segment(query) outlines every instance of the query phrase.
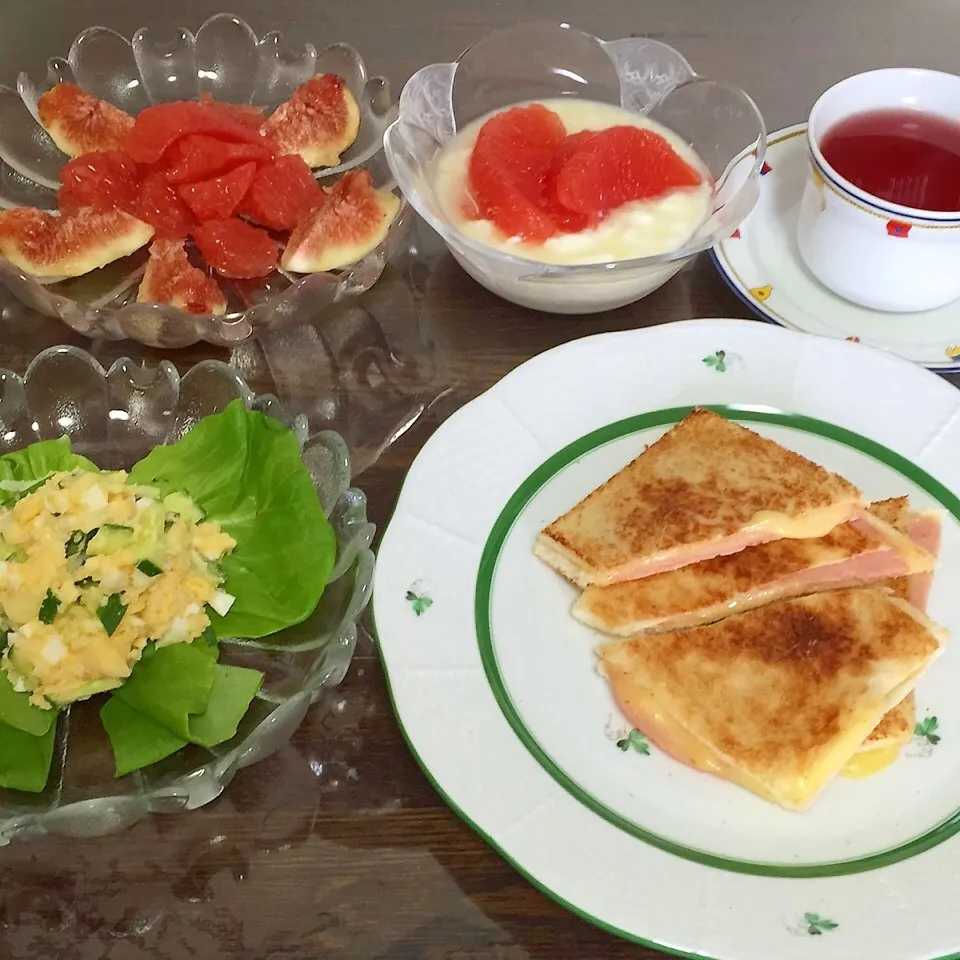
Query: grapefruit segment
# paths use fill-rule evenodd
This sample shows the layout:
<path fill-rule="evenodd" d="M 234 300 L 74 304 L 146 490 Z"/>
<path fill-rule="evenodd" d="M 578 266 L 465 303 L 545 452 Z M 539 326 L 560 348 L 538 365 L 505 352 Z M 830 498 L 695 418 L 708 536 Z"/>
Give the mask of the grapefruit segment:
<path fill-rule="evenodd" d="M 400 201 L 395 195 L 375 190 L 369 172 L 363 169 L 348 172 L 330 189 L 323 204 L 306 215 L 298 224 L 291 235 L 281 260 L 281 265 L 292 272 L 307 273 L 340 269 L 358 261 L 376 247 L 386 236 L 390 226 L 399 209 Z"/>
<path fill-rule="evenodd" d="M 121 149 L 126 137 L 134 125 L 134 119 L 123 111 L 109 103 L 85 92 L 75 84 L 61 81 L 40 97 L 37 105 L 40 122 L 58 148 L 70 157 L 76 157 L 92 151 L 109 151 Z"/>
<path fill-rule="evenodd" d="M 69 161 L 60 171 L 61 186 L 58 192 L 58 207 L 61 213 L 68 214 L 75 213 L 84 208 L 91 208 L 104 211 L 116 209 L 135 215 L 140 179 L 140 175 L 136 165 L 124 152 L 115 150 L 87 153 Z"/>
<path fill-rule="evenodd" d="M 241 164 L 252 161 L 258 163 L 270 161 L 272 155 L 266 143 L 230 143 L 216 137 L 204 134 L 193 134 L 186 136 L 171 146 L 166 158 L 164 175 L 166 180 L 173 184 L 194 183 L 217 176 Z"/>
<path fill-rule="evenodd" d="M 655 131 L 631 126 L 614 126 L 598 132 L 577 147 L 563 164 L 556 178 L 555 189 L 557 199 L 564 208 L 582 214 L 599 217 L 624 204 L 635 201 L 656 199 L 673 190 L 697 186 L 702 183 L 702 176 L 677 153 L 665 138 Z"/>
<path fill-rule="evenodd" d="M 0 213 L 0 255 L 20 270 L 38 277 L 77 277 L 131 254 L 148 243 L 155 233 L 151 226 L 121 211 L 101 211 L 86 209 L 69 216 L 57 216 L 29 207 L 20 207 Z"/>
<path fill-rule="evenodd" d="M 564 139 L 566 130 L 559 116 L 540 103 L 508 109 L 490 118 L 481 127 L 469 161 L 468 178 L 482 217 L 493 221 L 504 234 L 534 243 L 543 242 L 558 231 L 546 204 L 546 185 L 555 152 Z"/>
<path fill-rule="evenodd" d="M 179 101 L 147 107 L 138 114 L 124 142 L 124 148 L 135 161 L 142 164 L 153 164 L 159 161 L 173 144 L 182 138 L 191 134 L 206 134 L 233 143 L 247 143 L 264 144 L 259 133 L 216 110 L 195 101 Z"/>
<path fill-rule="evenodd" d="M 151 246 L 149 259 L 137 295 L 138 302 L 165 303 L 193 314 L 205 314 L 222 315 L 226 310 L 226 298 L 216 281 L 189 262 L 182 241 L 176 240 L 156 239 Z"/>
<path fill-rule="evenodd" d="M 256 163 L 250 162 L 242 165 L 233 170 L 218 177 L 196 183 L 181 185 L 178 191 L 181 198 L 190 209 L 198 221 L 203 222 L 209 220 L 224 220 L 231 217 L 250 188 L 256 172 Z"/>
<path fill-rule="evenodd" d="M 191 211 L 183 201 L 174 187 L 167 183 L 160 172 L 148 176 L 141 184 L 136 205 L 136 215 L 142 220 L 152 225 L 159 237 L 173 239 L 182 239 L 187 237 L 196 226 L 196 220 Z"/>
<path fill-rule="evenodd" d="M 194 232 L 194 239 L 198 249 L 212 269 L 223 276 L 236 279 L 254 279 L 268 275 L 276 268 L 280 245 L 265 232 L 237 218 L 218 220 L 211 220 L 200 225 Z"/>
<path fill-rule="evenodd" d="M 261 130 L 274 144 L 278 154 L 298 154 L 311 167 L 323 167 L 336 166 L 340 161 L 340 155 L 355 142 L 359 129 L 360 117 L 358 103 L 340 76 L 328 73 L 316 75 L 296 89 L 290 99 L 280 105 L 262 125 Z"/>
<path fill-rule="evenodd" d="M 311 169 L 299 155 L 282 156 L 258 169 L 251 186 L 240 206 L 239 213 L 259 224 L 275 230 L 292 230 L 303 215 L 324 203 L 326 195 L 312 174 Z"/>

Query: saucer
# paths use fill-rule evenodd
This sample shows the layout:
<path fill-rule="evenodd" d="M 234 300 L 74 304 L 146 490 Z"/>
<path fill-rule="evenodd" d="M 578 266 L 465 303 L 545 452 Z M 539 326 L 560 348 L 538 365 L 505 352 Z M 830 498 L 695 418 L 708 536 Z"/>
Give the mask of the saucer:
<path fill-rule="evenodd" d="M 811 275 L 800 258 L 795 235 L 801 197 L 807 172 L 806 123 L 787 127 L 770 135 L 757 205 L 733 236 L 716 244 L 710 253 L 721 275 L 744 302 L 766 320 L 801 332 L 858 341 L 893 353 L 941 373 L 960 372 L 960 300 L 936 310 L 911 314 L 893 314 L 870 310 L 847 301 L 830 292 Z"/>

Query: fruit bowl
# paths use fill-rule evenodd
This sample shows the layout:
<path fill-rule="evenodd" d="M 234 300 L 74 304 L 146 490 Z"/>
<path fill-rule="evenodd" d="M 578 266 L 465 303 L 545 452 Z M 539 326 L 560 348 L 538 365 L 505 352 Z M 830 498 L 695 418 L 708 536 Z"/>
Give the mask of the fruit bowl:
<path fill-rule="evenodd" d="M 74 448 L 105 468 L 127 468 L 158 444 L 175 441 L 204 416 L 218 412 L 238 397 L 250 408 L 281 420 L 294 432 L 338 541 L 335 569 L 315 611 L 305 622 L 258 641 L 221 641 L 222 660 L 264 671 L 265 683 L 233 739 L 210 751 L 189 747 L 159 763 L 115 780 L 111 752 L 97 717 L 97 700 L 75 704 L 60 723 L 50 779 L 42 794 L 0 790 L 0 845 L 16 837 L 47 833 L 74 836 L 99 835 L 126 827 L 150 812 L 179 812 L 202 806 L 221 794 L 239 769 L 264 759 L 290 739 L 311 704 L 342 680 L 353 656 L 358 620 L 370 595 L 374 562 L 370 546 L 375 528 L 367 522 L 365 496 L 350 485 L 350 466 L 344 441 L 332 431 L 308 435 L 305 417 L 289 418 L 274 397 L 254 395 L 231 367 L 216 361 L 202 361 L 181 377 L 169 361 L 151 369 L 121 358 L 106 371 L 88 353 L 73 347 L 52 347 L 39 354 L 23 376 L 0 370 L 0 452 L 8 453 L 35 441 L 69 434 Z"/>
<path fill-rule="evenodd" d="M 41 125 L 38 105 L 43 95 L 60 83 L 70 83 L 134 116 L 147 106 L 212 97 L 217 101 L 262 107 L 268 116 L 315 74 L 328 73 L 340 76 L 359 109 L 359 128 L 354 143 L 341 154 L 339 164 L 314 171 L 321 186 L 333 185 L 345 173 L 363 167 L 370 173 L 373 187 L 388 194 L 395 189 L 382 149 L 383 133 L 396 114 L 385 78 L 369 77 L 359 53 L 347 44 L 335 43 L 319 51 L 310 42 L 291 48 L 276 31 L 259 38 L 245 22 L 221 13 L 205 22 L 195 34 L 181 28 L 170 37 L 142 27 L 130 41 L 105 27 L 91 27 L 76 38 L 66 59 L 53 58 L 42 81 L 20 75 L 16 91 L 0 86 L 0 209 L 27 206 L 56 212 L 60 172 L 68 160 Z M 412 213 L 403 202 L 383 240 L 354 263 L 332 272 L 298 273 L 277 269 L 264 279 L 221 281 L 227 307 L 221 315 L 196 314 L 164 304 L 136 302 L 147 259 L 145 248 L 74 279 L 42 280 L 0 257 L 0 280 L 25 304 L 47 315 L 59 318 L 74 330 L 93 339 L 132 339 L 150 346 L 173 348 L 204 341 L 223 346 L 233 345 L 259 332 L 313 321 L 331 303 L 361 294 L 375 283 L 411 221 Z"/>
<path fill-rule="evenodd" d="M 493 293 L 520 305 L 553 313 L 584 314 L 610 309 L 636 301 L 661 286 L 695 256 L 734 232 L 756 203 L 766 144 L 766 128 L 758 109 L 745 92 L 732 85 L 699 77 L 678 51 L 660 41 L 631 37 L 607 42 L 561 23 L 526 23 L 494 32 L 469 47 L 455 63 L 430 64 L 413 75 L 401 93 L 398 118 L 385 132 L 385 157 L 404 196 L 445 242 L 452 255 L 471 276 Z M 662 124 L 695 149 L 716 183 L 711 213 L 682 247 L 656 256 L 573 265 L 544 263 L 497 250 L 463 234 L 445 215 L 433 183 L 440 152 L 469 122 L 519 102 L 576 97 L 618 106 Z"/>

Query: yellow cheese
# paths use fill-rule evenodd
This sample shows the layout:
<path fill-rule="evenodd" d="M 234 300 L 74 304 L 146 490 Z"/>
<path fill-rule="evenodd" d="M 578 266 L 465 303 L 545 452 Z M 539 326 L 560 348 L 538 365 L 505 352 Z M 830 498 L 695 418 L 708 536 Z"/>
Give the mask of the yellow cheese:
<path fill-rule="evenodd" d="M 873 775 L 893 764 L 898 759 L 901 747 L 896 747 L 878 748 L 861 752 L 851 757 L 840 771 L 840 775 L 849 778 L 861 778 Z"/>
<path fill-rule="evenodd" d="M 850 502 L 819 508 L 806 510 L 799 518 L 775 511 L 761 511 L 754 515 L 750 523 L 746 528 L 746 532 L 764 531 L 780 538 L 799 539 L 810 539 L 824 537 L 837 526 L 852 519 L 853 506 Z"/>

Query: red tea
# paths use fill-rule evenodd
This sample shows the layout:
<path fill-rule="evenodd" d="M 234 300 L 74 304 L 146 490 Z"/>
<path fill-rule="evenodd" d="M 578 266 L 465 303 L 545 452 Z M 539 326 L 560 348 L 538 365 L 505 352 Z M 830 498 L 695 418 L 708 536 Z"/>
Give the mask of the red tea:
<path fill-rule="evenodd" d="M 882 200 L 919 209 L 941 212 L 960 211 L 960 122 L 937 115 L 910 109 L 882 109 L 856 114 L 838 122 L 829 128 L 823 137 L 820 147 L 824 159 L 839 174 L 862 190 Z"/>

